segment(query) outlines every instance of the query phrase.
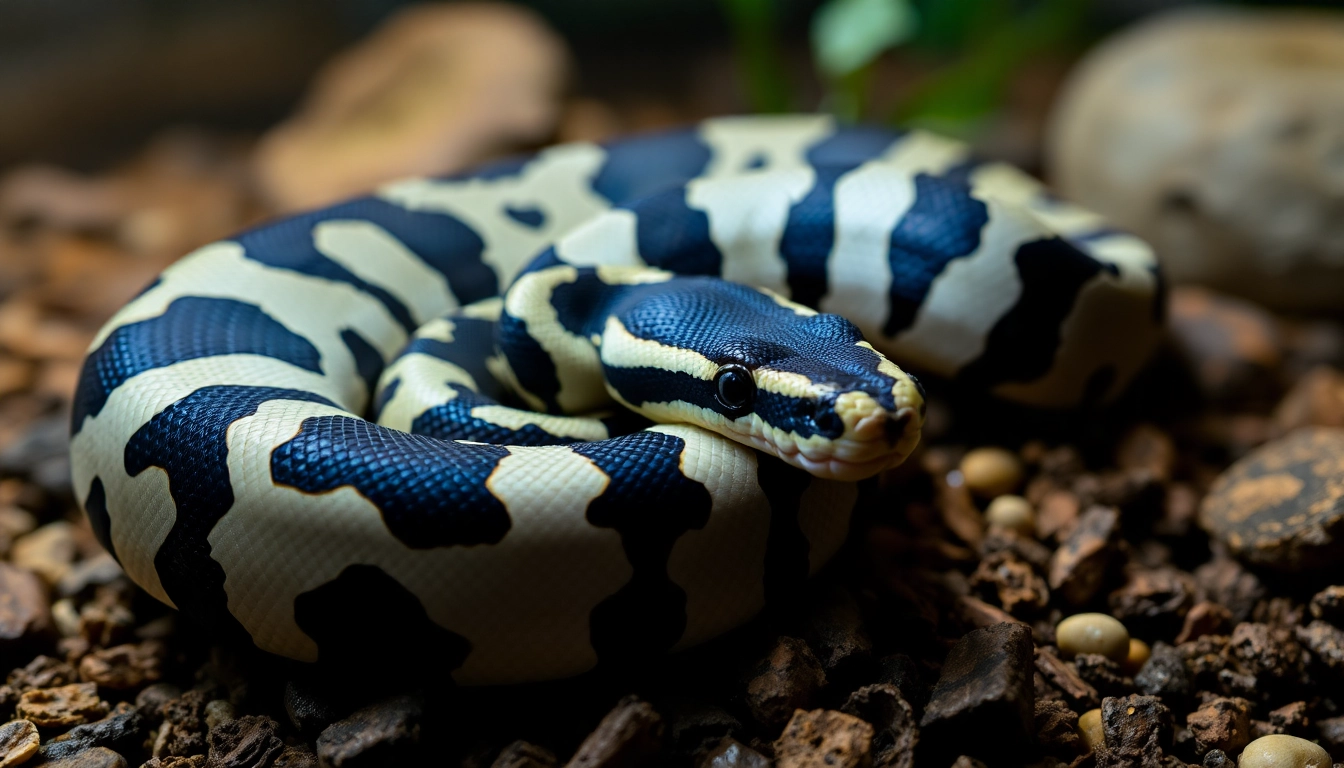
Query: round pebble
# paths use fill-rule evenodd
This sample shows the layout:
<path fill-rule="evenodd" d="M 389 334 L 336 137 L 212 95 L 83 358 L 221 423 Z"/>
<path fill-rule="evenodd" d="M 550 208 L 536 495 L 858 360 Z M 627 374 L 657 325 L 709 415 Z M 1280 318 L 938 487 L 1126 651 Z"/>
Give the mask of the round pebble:
<path fill-rule="evenodd" d="M 1151 657 L 1151 647 L 1145 642 L 1136 638 L 1130 638 L 1128 653 L 1122 666 L 1125 672 L 1131 675 L 1136 674 Z"/>
<path fill-rule="evenodd" d="M 1332 764 L 1331 756 L 1318 744 L 1304 739 L 1288 735 L 1276 734 L 1262 737 L 1251 742 L 1243 751 L 1238 762 L 1239 768 L 1330 768 Z"/>
<path fill-rule="evenodd" d="M 1079 717 L 1077 725 L 1079 733 L 1090 750 L 1095 751 L 1097 747 L 1101 745 L 1104 740 L 1104 734 L 1100 709 L 1093 709 L 1084 713 Z"/>
<path fill-rule="evenodd" d="M 1344 485 L 1338 481 L 1344 474 L 1344 429 L 1302 428 L 1258 448 L 1228 468 L 1213 484 L 1199 511 L 1199 522 L 1213 537 L 1223 542 L 1234 555 L 1255 565 L 1287 573 L 1331 570 L 1344 558 Z"/>
<path fill-rule="evenodd" d="M 1062 655 L 1068 659 L 1080 654 L 1100 654 L 1122 664 L 1128 657 L 1130 650 L 1130 636 L 1123 624 L 1111 616 L 1100 613 L 1081 613 L 1066 618 L 1056 626 L 1056 641 Z"/>
<path fill-rule="evenodd" d="M 985 514 L 986 523 L 990 526 L 1018 532 L 1025 536 L 1033 536 L 1035 529 L 1035 515 L 1031 503 L 1019 495 L 1005 494 L 994 498 L 987 507 Z"/>
<path fill-rule="evenodd" d="M 207 702 L 204 708 L 205 720 L 208 728 L 212 730 L 219 724 L 236 718 L 236 713 L 233 704 L 227 700 L 218 699 Z"/>
<path fill-rule="evenodd" d="M 1005 449 L 996 447 L 984 447 L 969 451 L 961 461 L 960 467 L 966 487 L 977 495 L 986 498 L 991 498 L 1010 493 L 1017 489 L 1023 479 L 1023 469 L 1021 463 L 1015 454 Z"/>

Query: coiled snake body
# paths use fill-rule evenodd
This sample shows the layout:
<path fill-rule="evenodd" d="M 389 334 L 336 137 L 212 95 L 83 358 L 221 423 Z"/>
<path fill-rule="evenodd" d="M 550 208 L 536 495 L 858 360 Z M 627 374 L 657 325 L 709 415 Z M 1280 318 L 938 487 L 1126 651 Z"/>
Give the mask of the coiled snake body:
<path fill-rule="evenodd" d="M 903 459 L 917 442 L 923 407 L 917 383 L 880 354 L 1032 405 L 1069 406 L 1114 395 L 1142 363 L 1158 334 L 1160 281 L 1149 248 L 1089 213 L 1054 199 L 1022 172 L 972 160 L 963 145 L 925 133 L 836 126 L 824 117 L 719 118 L 688 129 L 600 145 L 567 144 L 458 177 L 394 182 L 368 197 L 280 221 L 201 248 L 173 266 L 102 328 L 84 366 L 73 417 L 74 486 L 99 538 L 136 582 L 157 598 L 267 651 L 302 660 L 340 660 L 392 637 L 406 653 L 434 652 L 463 684 L 549 679 L 690 646 L 737 626 L 823 564 L 844 540 L 857 480 Z"/>

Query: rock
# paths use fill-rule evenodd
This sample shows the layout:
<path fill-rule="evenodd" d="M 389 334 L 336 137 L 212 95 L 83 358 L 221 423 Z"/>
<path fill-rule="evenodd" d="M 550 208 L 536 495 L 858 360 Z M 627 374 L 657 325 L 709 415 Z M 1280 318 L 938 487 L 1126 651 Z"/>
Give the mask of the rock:
<path fill-rule="evenodd" d="M 1329 13 L 1257 11 L 1160 15 L 1115 37 L 1089 54 L 1065 85 L 1052 117 L 1047 152 L 1052 179 L 1059 192 L 1151 242 L 1162 259 L 1164 271 L 1177 283 L 1192 282 L 1216 287 L 1274 306 L 1303 310 L 1336 308 L 1344 289 L 1344 231 L 1339 224 L 1344 207 L 1344 131 L 1338 118 L 1344 107 L 1338 84 L 1344 76 L 1344 21 Z"/>
<path fill-rule="evenodd" d="M 1087 750 L 1095 752 L 1105 748 L 1105 734 L 1102 723 L 1102 712 L 1100 708 L 1093 708 L 1080 715 L 1078 721 L 1078 732 Z"/>
<path fill-rule="evenodd" d="M 1309 610 L 1312 617 L 1324 620 L 1337 626 L 1344 626 L 1344 585 L 1332 585 L 1315 594 L 1309 604 Z"/>
<path fill-rule="evenodd" d="M 551 751 L 537 745 L 521 740 L 517 740 L 506 746 L 492 763 L 490 768 L 554 768 L 558 762 L 556 757 Z"/>
<path fill-rule="evenodd" d="M 314 736 L 340 717 L 342 713 L 339 707 L 326 690 L 305 680 L 287 680 L 284 691 L 284 706 L 290 722 L 303 734 Z"/>
<path fill-rule="evenodd" d="M 130 690 L 158 680 L 161 675 L 161 666 L 164 649 L 162 644 L 156 641 L 147 641 L 137 645 L 127 644 L 94 650 L 80 660 L 79 673 L 82 679 L 96 683 L 102 688 L 110 690 Z"/>
<path fill-rule="evenodd" d="M 147 761 L 141 768 L 204 768 L 207 757 L 203 754 L 187 756 L 154 757 Z"/>
<path fill-rule="evenodd" d="M 204 720 L 204 708 L 209 699 L 203 691 L 191 690 L 162 704 L 158 710 L 163 721 L 152 748 L 152 755 L 156 757 L 187 756 L 205 753 L 208 747 L 206 738 L 208 729 Z"/>
<path fill-rule="evenodd" d="M 1088 603 L 1101 587 L 1113 554 L 1113 543 L 1119 532 L 1119 511 L 1108 507 L 1094 506 L 1087 509 L 1052 557 L 1048 574 L 1048 583 L 1052 593 L 1057 594 L 1070 604 L 1079 606 Z"/>
<path fill-rule="evenodd" d="M 1163 749 L 1171 744 L 1171 711 L 1154 697 L 1137 695 L 1103 699 L 1101 710 L 1101 725 L 1103 733 L 1103 748 L 1097 750 L 1097 768 L 1117 768 L 1138 765 L 1154 765 L 1163 756 Z"/>
<path fill-rule="evenodd" d="M 876 683 L 891 685 L 898 690 L 902 698 L 916 708 L 922 709 L 928 698 L 930 691 L 930 686 L 920 665 L 906 654 L 893 654 L 878 660 Z"/>
<path fill-rule="evenodd" d="M 1313 426 L 1336 428 L 1344 428 L 1344 373 L 1328 366 L 1317 366 L 1301 376 L 1280 402 L 1274 413 L 1274 424 L 1279 433 L 1286 433 L 1300 427 Z"/>
<path fill-rule="evenodd" d="M 124 757 L 118 753 L 104 747 L 95 747 L 95 748 L 67 757 L 42 763 L 43 768 L 126 768 L 128 764 Z"/>
<path fill-rule="evenodd" d="M 223 699 L 216 699 L 206 703 L 203 712 L 207 728 L 212 731 L 222 723 L 235 719 L 237 715 L 235 707 L 230 701 Z"/>
<path fill-rule="evenodd" d="M 1073 706 L 1084 710 L 1096 708 L 1101 700 L 1095 688 L 1080 677 L 1075 666 L 1061 659 L 1048 647 L 1036 647 L 1034 656 L 1036 670 L 1058 689 Z"/>
<path fill-rule="evenodd" d="M 285 745 L 277 736 L 278 724 L 269 717 L 248 715 L 226 721 L 211 729 L 208 736 L 209 750 L 206 768 L 268 768 L 283 750 Z"/>
<path fill-rule="evenodd" d="M 871 745 L 874 733 L 872 726 L 857 717 L 829 710 L 798 711 L 793 715 L 780 736 L 774 743 L 775 761 L 778 768 L 866 768 L 872 765 Z"/>
<path fill-rule="evenodd" d="M 1274 317 L 1257 305 L 1196 287 L 1181 287 L 1172 291 L 1169 307 L 1169 325 L 1174 344 L 1205 398 L 1220 403 L 1274 403 L 1279 387 L 1277 374 L 1282 358 L 1278 326 Z"/>
<path fill-rule="evenodd" d="M 1235 754 L 1251 741 L 1251 703 L 1241 698 L 1214 697 L 1187 716 L 1187 726 L 1194 735 L 1196 754 L 1202 755 L 1210 749 L 1218 749 L 1226 753 Z"/>
<path fill-rule="evenodd" d="M 699 768 L 770 768 L 771 762 L 767 757 L 726 735 L 717 746 L 705 756 L 704 760 L 699 763 Z"/>
<path fill-rule="evenodd" d="M 1126 567 L 1126 583 L 1108 595 L 1108 602 L 1112 615 L 1139 634 L 1158 636 L 1170 636 L 1182 626 L 1184 617 L 1195 602 L 1196 587 L 1194 579 L 1189 573 L 1170 566 L 1149 567 Z"/>
<path fill-rule="evenodd" d="M 671 738 L 671 751 L 678 756 L 697 756 L 717 747 L 725 736 L 741 732 L 743 727 L 742 723 L 725 709 L 696 700 L 676 702 L 669 715 L 667 731 Z"/>
<path fill-rule="evenodd" d="M 367 706 L 324 729 L 317 740 L 317 754 L 322 768 L 359 768 L 397 763 L 412 754 L 419 741 L 422 706 L 419 700 L 409 696 L 395 696 Z"/>
<path fill-rule="evenodd" d="M 36 726 L 28 720 L 19 719 L 0 725 L 0 768 L 8 768 L 28 761 L 39 751 L 40 739 Z"/>
<path fill-rule="evenodd" d="M 1273 733 L 1299 735 L 1305 735 L 1310 724 L 1309 707 L 1305 701 L 1296 701 L 1270 711 L 1268 721 Z"/>
<path fill-rule="evenodd" d="M 1333 752 L 1344 751 L 1344 716 L 1319 720 L 1316 724 L 1320 739 L 1327 748 Z"/>
<path fill-rule="evenodd" d="M 592 733 L 582 742 L 565 768 L 636 768 L 658 752 L 663 736 L 663 724 L 661 716 L 647 703 L 634 696 L 626 696 L 603 719 Z"/>
<path fill-rule="evenodd" d="M 1121 664 L 1121 670 L 1127 674 L 1137 673 L 1151 656 L 1151 647 L 1143 641 L 1137 638 L 1130 638 L 1129 650 L 1125 660 Z"/>
<path fill-rule="evenodd" d="M 864 627 L 863 617 L 857 602 L 847 590 L 836 587 L 825 590 L 811 605 L 808 614 L 808 647 L 816 649 L 815 656 L 828 676 L 843 677 L 871 663 L 872 641 Z"/>
<path fill-rule="evenodd" d="M 1186 615 L 1181 631 L 1177 634 L 1175 641 L 1178 645 L 1209 634 L 1224 634 L 1233 624 L 1233 615 L 1225 606 L 1209 601 L 1203 601 L 1193 605 Z"/>
<path fill-rule="evenodd" d="M 44 584 L 31 572 L 0 561 L 0 649 L 23 645 L 52 631 L 52 618 Z"/>
<path fill-rule="evenodd" d="M 92 683 L 78 683 L 56 687 L 31 690 L 22 694 L 16 707 L 16 716 L 30 720 L 39 727 L 62 728 L 84 724 L 101 718 L 109 712 L 109 705 L 98 698 L 96 685 Z"/>
<path fill-rule="evenodd" d="M 1301 674 L 1303 661 L 1301 647 L 1289 627 L 1249 622 L 1243 622 L 1235 627 L 1228 641 L 1228 655 L 1235 660 L 1244 672 L 1255 677 L 1260 684 L 1269 686 L 1281 681 L 1296 679 Z"/>
<path fill-rule="evenodd" d="M 1021 462 L 1013 452 L 997 447 L 984 447 L 971 450 L 962 459 L 959 468 L 966 486 L 972 493 L 983 498 L 992 498 L 1014 492 L 1023 480 L 1023 468 Z"/>
<path fill-rule="evenodd" d="M 50 585 L 56 585 L 70 569 L 77 551 L 73 527 L 69 522 L 58 521 L 41 527 L 17 540 L 14 544 L 10 558 L 14 565 L 35 572 Z"/>
<path fill-rule="evenodd" d="M 69 597 L 78 594 L 89 587 L 109 584 L 125 575 L 120 566 L 110 554 L 103 552 L 74 564 L 61 578 L 56 585 L 56 592 L 63 597 Z"/>
<path fill-rule="evenodd" d="M 1238 763 L 1239 768 L 1329 768 L 1332 764 L 1331 756 L 1319 745 L 1301 738 L 1287 735 L 1268 735 L 1251 742 L 1242 753 Z"/>
<path fill-rule="evenodd" d="M 1036 527 L 1036 537 L 1046 542 L 1069 534 L 1076 525 L 1080 514 L 1080 500 L 1072 491 L 1061 489 L 1054 489 L 1043 494 L 1037 504 Z"/>
<path fill-rule="evenodd" d="M 559 114 L 559 94 L 568 64 L 563 43 L 538 16 L 518 6 L 492 3 L 426 4 L 411 6 L 394 16 L 364 42 L 333 60 L 319 75 L 300 112 L 262 138 L 255 157 L 255 171 L 267 196 L 281 209 L 311 208 L 372 189 L 382 182 L 413 175 L 432 175 L 461 170 L 486 158 L 541 141 L 553 131 Z"/>
<path fill-rule="evenodd" d="M 1058 700 L 1038 700 L 1035 705 L 1035 731 L 1038 744 L 1044 749 L 1052 754 L 1070 759 L 1089 750 L 1078 733 L 1078 715 L 1063 702 Z"/>
<path fill-rule="evenodd" d="M 1234 560 L 1224 557 L 1218 557 L 1200 566 L 1193 573 L 1197 586 L 1204 598 L 1227 609 L 1231 614 L 1234 623 L 1248 620 L 1256 604 L 1268 594 L 1257 576 L 1244 568 Z"/>
<path fill-rule="evenodd" d="M 1305 428 L 1263 446 L 1229 467 L 1213 484 L 1200 509 L 1199 523 L 1236 556 L 1250 563 L 1283 572 L 1328 571 L 1337 568 L 1344 551 L 1344 487 L 1336 481 L 1344 472 L 1344 430 Z"/>
<path fill-rule="evenodd" d="M 768 657 L 758 664 L 755 673 L 747 685 L 746 703 L 754 719 L 763 725 L 777 727 L 790 719 L 795 710 L 807 707 L 815 695 L 826 683 L 825 672 L 807 644 L 798 638 L 781 637 Z"/>
<path fill-rule="evenodd" d="M 1015 531 L 1025 536 L 1035 536 L 1036 518 L 1031 503 L 1023 497 L 1011 494 L 1003 494 L 994 498 L 987 507 L 985 513 L 985 522 L 989 527 Z"/>
<path fill-rule="evenodd" d="M 1206 752 L 1201 763 L 1202 768 L 1236 768 L 1236 763 L 1223 752 L 1220 750 L 1215 749 Z"/>
<path fill-rule="evenodd" d="M 1344 680 L 1344 630 L 1322 621 L 1317 620 L 1304 627 L 1295 627 L 1296 639 L 1311 651 L 1316 660 L 1331 670 L 1340 678 Z"/>
<path fill-rule="evenodd" d="M 1176 647 L 1158 641 L 1152 648 L 1152 655 L 1135 676 L 1134 682 L 1139 691 L 1147 695 L 1160 697 L 1165 701 L 1172 702 L 1184 700 L 1193 693 L 1192 685 L 1182 654 Z"/>
<path fill-rule="evenodd" d="M 1118 663 L 1107 657 L 1099 654 L 1080 654 L 1074 658 L 1073 663 L 1080 677 L 1099 692 L 1102 697 L 1123 695 L 1133 689 L 1134 685 L 1131 679 L 1124 676 Z"/>
<path fill-rule="evenodd" d="M 1079 654 L 1099 654 L 1116 661 L 1123 661 L 1128 655 L 1130 637 L 1125 625 L 1110 615 L 1099 613 L 1083 613 L 1070 616 L 1059 623 L 1056 628 L 1056 642 L 1064 658 L 1071 658 Z"/>
<path fill-rule="evenodd" d="M 1049 591 L 1044 579 L 1039 576 L 1031 565 L 1012 552 L 1002 550 L 987 553 L 981 560 L 970 579 L 971 586 L 989 599 L 994 599 L 1010 614 L 1025 616 L 1038 614 L 1048 605 Z"/>
<path fill-rule="evenodd" d="M 958 745 L 958 751 L 965 751 L 964 739 L 958 736 L 971 731 L 982 736 L 976 747 L 992 748 L 997 755 L 1031 743 L 1034 718 L 1033 647 L 1030 629 L 1020 624 L 1001 624 L 971 631 L 961 638 L 948 654 L 919 726 L 929 742 L 942 746 Z"/>
<path fill-rule="evenodd" d="M 96 747 L 104 747 L 122 753 L 138 751 L 148 732 L 148 721 L 136 708 L 114 713 L 98 721 L 77 726 L 42 746 L 41 753 L 44 759 L 51 760 L 68 758 Z"/>
<path fill-rule="evenodd" d="M 1142 471 L 1163 482 L 1170 481 L 1177 459 L 1175 444 L 1167 432 L 1152 424 L 1142 423 L 1127 431 L 1117 446 L 1115 460 L 1120 469 L 1130 471 Z"/>
<path fill-rule="evenodd" d="M 181 696 L 182 692 L 179 687 L 168 683 L 156 683 L 145 688 L 135 697 L 135 705 L 148 719 L 152 727 L 156 727 L 162 720 L 161 708 L 170 701 Z"/>
<path fill-rule="evenodd" d="M 842 708 L 842 712 L 861 718 L 874 727 L 872 764 L 878 768 L 913 768 L 915 748 L 919 740 L 919 732 L 913 710 L 894 686 L 880 684 L 865 686 L 854 692 Z"/>

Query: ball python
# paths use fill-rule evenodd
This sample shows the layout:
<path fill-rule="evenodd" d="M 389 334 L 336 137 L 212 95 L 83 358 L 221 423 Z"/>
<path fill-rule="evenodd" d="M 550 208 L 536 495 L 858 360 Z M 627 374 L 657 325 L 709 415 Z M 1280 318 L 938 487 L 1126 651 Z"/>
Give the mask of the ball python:
<path fill-rule="evenodd" d="M 276 221 L 200 248 L 171 266 L 104 326 L 90 345 L 74 405 L 71 447 L 74 488 L 98 538 L 135 582 L 160 601 L 274 654 L 306 661 L 347 661 L 378 644 L 436 656 L 462 685 L 565 678 L 603 664 L 636 663 L 722 635 L 795 588 L 841 547 L 860 479 L 907 456 L 924 417 L 917 383 L 891 360 L 1025 404 L 1063 408 L 1108 399 L 1124 387 L 1153 347 L 1161 322 L 1161 280 L 1150 248 L 1004 164 L 977 161 L 963 144 L 930 133 L 839 125 L 824 116 L 714 118 L 693 127 L 598 143 L 570 143 L 452 177 L 399 180 L 361 198 Z"/>

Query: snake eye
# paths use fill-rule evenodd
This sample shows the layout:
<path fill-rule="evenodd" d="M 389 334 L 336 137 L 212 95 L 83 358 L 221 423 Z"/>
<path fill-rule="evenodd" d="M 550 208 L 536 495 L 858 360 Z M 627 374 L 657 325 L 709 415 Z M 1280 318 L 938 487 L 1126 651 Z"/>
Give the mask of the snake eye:
<path fill-rule="evenodd" d="M 717 398 L 721 404 L 730 409 L 739 409 L 748 405 L 755 393 L 756 387 L 751 373 L 743 366 L 736 364 L 727 364 L 722 366 L 716 376 L 717 392 Z"/>

